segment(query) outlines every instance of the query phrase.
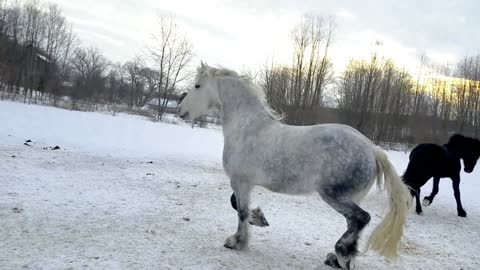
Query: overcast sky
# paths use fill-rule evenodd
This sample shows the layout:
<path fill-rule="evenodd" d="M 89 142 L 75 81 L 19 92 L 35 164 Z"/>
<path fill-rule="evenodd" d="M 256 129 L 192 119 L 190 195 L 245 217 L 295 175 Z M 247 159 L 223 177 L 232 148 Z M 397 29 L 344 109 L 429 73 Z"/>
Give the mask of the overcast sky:
<path fill-rule="evenodd" d="M 292 57 L 290 33 L 303 14 L 311 12 L 336 17 L 338 28 L 331 56 L 337 70 L 341 70 L 350 58 L 368 57 L 375 50 L 394 59 L 396 63 L 409 69 L 414 69 L 418 62 L 418 54 L 424 50 L 430 58 L 441 63 L 453 63 L 462 56 L 468 54 L 477 54 L 480 50 L 480 1 L 413 0 L 393 1 L 369 0 L 358 1 L 354 0 L 343 1 L 335 0 L 240 0 L 234 1 L 198 0 L 52 0 L 61 6 L 85 46 L 93 45 L 99 47 L 112 61 L 125 61 L 140 53 L 157 27 L 156 16 L 161 10 L 175 14 L 178 24 L 193 42 L 197 62 L 201 59 L 211 64 L 217 64 L 237 69 L 256 69 L 271 59 L 282 62 L 290 61 Z M 382 41 L 382 46 L 375 46 L 376 41 Z"/>

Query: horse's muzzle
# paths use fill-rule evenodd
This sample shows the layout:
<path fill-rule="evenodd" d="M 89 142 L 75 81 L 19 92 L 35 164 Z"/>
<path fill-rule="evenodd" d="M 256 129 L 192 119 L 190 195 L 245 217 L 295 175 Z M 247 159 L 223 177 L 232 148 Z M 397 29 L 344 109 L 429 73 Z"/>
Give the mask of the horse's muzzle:
<path fill-rule="evenodd" d="M 184 121 L 187 116 L 188 118 L 189 112 L 186 112 L 182 114 L 181 113 L 180 118 L 182 118 Z"/>

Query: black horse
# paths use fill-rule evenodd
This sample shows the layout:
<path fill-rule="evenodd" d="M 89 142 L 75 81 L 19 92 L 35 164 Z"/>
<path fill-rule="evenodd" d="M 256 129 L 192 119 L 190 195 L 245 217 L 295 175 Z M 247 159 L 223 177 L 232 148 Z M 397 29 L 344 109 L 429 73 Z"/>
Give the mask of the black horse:
<path fill-rule="evenodd" d="M 416 197 L 416 210 L 417 214 L 422 214 L 422 208 L 420 202 L 420 189 L 432 176 L 434 180 L 432 192 L 430 196 L 426 196 L 423 201 L 424 206 L 430 205 L 439 191 L 438 187 L 440 179 L 447 177 L 452 178 L 454 194 L 456 200 L 458 216 L 462 217 L 466 217 L 466 213 L 462 206 L 459 189 L 461 164 L 460 159 L 463 159 L 464 167 L 464 171 L 468 173 L 472 172 L 480 155 L 480 140 L 467 137 L 457 134 L 449 138 L 448 143 L 442 146 L 435 144 L 421 144 L 414 148 L 410 154 L 408 166 L 403 176 L 403 180 L 411 189 L 412 196 Z"/>

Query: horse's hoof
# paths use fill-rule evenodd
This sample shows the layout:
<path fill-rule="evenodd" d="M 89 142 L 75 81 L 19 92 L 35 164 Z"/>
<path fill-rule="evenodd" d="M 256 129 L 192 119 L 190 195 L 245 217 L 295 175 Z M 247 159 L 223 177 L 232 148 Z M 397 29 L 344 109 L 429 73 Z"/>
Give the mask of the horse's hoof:
<path fill-rule="evenodd" d="M 237 235 L 233 235 L 233 236 L 228 237 L 225 242 L 224 247 L 229 249 L 240 250 L 245 250 L 247 245 L 246 244 L 245 242 L 239 241 L 239 237 Z"/>
<path fill-rule="evenodd" d="M 461 217 L 467 217 L 467 215 L 466 211 L 462 210 L 460 211 L 458 211 L 458 216 Z"/>
<path fill-rule="evenodd" d="M 356 269 L 354 261 L 354 259 L 352 259 L 346 262 L 346 269 L 349 270 L 354 270 Z"/>
<path fill-rule="evenodd" d="M 325 264 L 334 268 L 341 268 L 341 267 L 338 261 L 336 254 L 332 253 L 328 253 L 327 256 L 326 260 L 324 262 Z"/>
<path fill-rule="evenodd" d="M 422 205 L 427 207 L 431 205 L 431 201 L 432 202 L 429 198 L 425 197 L 422 203 Z"/>
<path fill-rule="evenodd" d="M 341 256 L 337 256 L 337 259 L 338 263 L 342 269 L 346 269 L 350 270 L 353 269 L 354 263 L 353 265 L 353 260 L 352 258 L 348 258 Z"/>
<path fill-rule="evenodd" d="M 249 222 L 250 224 L 255 226 L 264 227 L 269 226 L 269 224 L 266 219 L 261 209 L 260 208 L 256 208 L 252 210 L 249 216 Z"/>

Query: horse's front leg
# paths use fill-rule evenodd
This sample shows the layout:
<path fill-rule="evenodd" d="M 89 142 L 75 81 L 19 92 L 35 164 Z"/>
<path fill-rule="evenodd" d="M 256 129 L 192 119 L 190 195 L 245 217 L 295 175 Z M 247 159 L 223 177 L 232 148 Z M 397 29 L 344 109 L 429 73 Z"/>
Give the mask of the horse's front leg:
<path fill-rule="evenodd" d="M 439 184 L 440 178 L 438 177 L 434 177 L 433 182 L 433 188 L 431 193 L 430 196 L 428 196 L 424 197 L 423 204 L 425 206 L 429 206 L 433 201 L 433 200 L 438 193 L 439 189 Z"/>
<path fill-rule="evenodd" d="M 456 200 L 457 206 L 457 210 L 458 216 L 462 217 L 466 217 L 467 215 L 466 211 L 463 208 L 461 201 L 460 191 L 459 188 L 460 180 L 460 176 L 454 176 L 456 177 L 452 177 L 454 194 Z"/>
<path fill-rule="evenodd" d="M 238 226 L 237 231 L 233 236 L 228 237 L 224 245 L 227 248 L 239 250 L 247 249 L 248 245 L 248 236 L 249 224 L 248 220 L 249 216 L 249 209 L 250 193 L 252 189 L 252 185 L 245 179 L 231 178 L 231 185 L 234 192 L 236 196 L 236 203 L 238 219 Z"/>

